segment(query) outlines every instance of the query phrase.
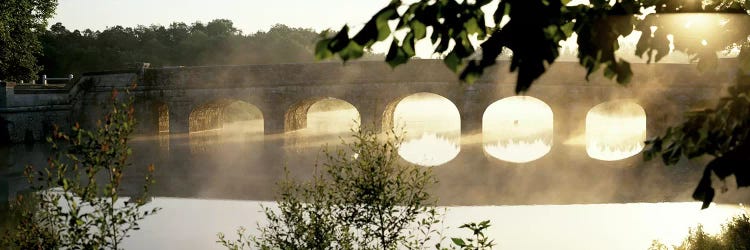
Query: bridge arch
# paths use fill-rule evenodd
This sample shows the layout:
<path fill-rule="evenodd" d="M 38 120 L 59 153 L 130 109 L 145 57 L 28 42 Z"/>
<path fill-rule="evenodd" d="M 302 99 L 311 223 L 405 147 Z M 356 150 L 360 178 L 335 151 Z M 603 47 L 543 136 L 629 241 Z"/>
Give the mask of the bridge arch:
<path fill-rule="evenodd" d="M 261 134 L 264 128 L 262 124 L 263 114 L 260 109 L 256 106 L 240 100 L 232 99 L 217 99 L 197 106 L 192 109 L 189 115 L 189 132 L 196 132 L 223 128 L 225 124 L 242 121 L 259 120 L 261 125 L 254 129 L 260 130 Z"/>
<path fill-rule="evenodd" d="M 330 116 L 343 115 L 353 119 L 352 123 L 343 124 L 343 126 L 338 126 L 342 124 L 330 124 L 336 127 L 328 127 L 335 131 L 340 129 L 348 131 L 351 127 L 346 125 L 359 126 L 359 125 L 361 119 L 359 111 L 354 105 L 347 101 L 342 99 L 331 97 L 316 97 L 305 99 L 292 104 L 285 113 L 284 122 L 284 131 L 287 132 L 295 131 L 308 128 L 308 121 L 311 117 L 311 115 L 319 115 L 310 113 L 327 113 L 322 116 Z M 343 113 L 336 114 L 337 111 L 343 111 Z"/>
<path fill-rule="evenodd" d="M 157 134 L 160 133 L 169 133 L 170 129 L 169 124 L 169 107 L 167 103 L 159 101 L 157 101 L 152 104 L 151 111 L 152 117 L 151 122 L 154 124 L 152 125 L 156 130 Z"/>
<path fill-rule="evenodd" d="M 586 150 L 589 156 L 595 159 L 607 161 L 612 161 L 624 159 L 637 154 L 643 149 L 645 145 L 647 126 L 647 120 L 646 113 L 642 106 L 630 99 L 621 99 L 600 103 L 589 110 L 586 116 L 586 127 L 585 131 L 586 145 Z"/>
<path fill-rule="evenodd" d="M 536 160 L 544 156 L 550 152 L 553 141 L 553 112 L 550 106 L 542 100 L 529 96 L 510 96 L 497 101 L 488 106 L 482 117 L 482 134 L 484 152 L 493 157 L 505 161 L 516 163 L 524 163 Z"/>
<path fill-rule="evenodd" d="M 148 135 L 157 135 L 161 133 L 166 133 L 170 132 L 170 104 L 162 99 L 150 97 L 147 97 L 142 100 L 137 101 L 133 105 L 137 122 L 134 133 Z"/>
<path fill-rule="evenodd" d="M 400 97 L 387 104 L 383 116 L 383 131 L 395 129 L 398 134 L 402 128 L 405 133 L 404 140 L 399 149 L 399 154 L 405 161 L 424 166 L 435 166 L 444 164 L 455 158 L 460 151 L 461 123 L 461 115 L 455 103 L 444 96 L 428 92 L 420 92 Z"/>

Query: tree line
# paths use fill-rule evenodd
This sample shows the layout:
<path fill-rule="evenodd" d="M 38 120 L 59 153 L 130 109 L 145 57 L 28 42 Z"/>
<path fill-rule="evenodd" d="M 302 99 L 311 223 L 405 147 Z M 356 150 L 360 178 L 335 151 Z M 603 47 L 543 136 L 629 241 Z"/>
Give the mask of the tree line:
<path fill-rule="evenodd" d="M 279 24 L 273 26 L 268 30 L 246 35 L 234 25 L 232 21 L 224 19 L 217 19 L 206 23 L 196 22 L 189 25 L 181 22 L 176 22 L 167 26 L 157 25 L 132 27 L 114 26 L 100 31 L 86 30 L 69 30 L 61 23 L 54 24 L 39 36 L 42 47 L 42 55 L 38 57 L 38 63 L 43 68 L 38 75 L 45 74 L 51 77 L 66 76 L 71 73 L 77 75 L 86 72 L 123 69 L 139 62 L 148 62 L 153 67 L 214 65 L 269 64 L 280 63 L 311 62 L 315 60 L 313 55 L 315 42 L 319 39 L 320 34 L 312 29 L 304 28 L 294 28 Z"/>

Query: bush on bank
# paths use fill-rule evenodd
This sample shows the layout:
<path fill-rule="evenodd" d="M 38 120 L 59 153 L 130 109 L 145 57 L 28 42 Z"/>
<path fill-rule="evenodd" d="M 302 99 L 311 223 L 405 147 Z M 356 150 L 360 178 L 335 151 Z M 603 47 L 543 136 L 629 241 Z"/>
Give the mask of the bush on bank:
<path fill-rule="evenodd" d="M 243 227 L 237 230 L 237 239 L 231 240 L 221 233 L 217 242 L 228 249 L 236 250 L 248 248 L 267 249 L 426 249 L 433 245 L 437 249 L 450 249 L 442 246 L 443 212 L 437 208 L 435 199 L 427 189 L 437 181 L 429 168 L 404 163 L 398 157 L 398 148 L 403 140 L 392 132 L 386 134 L 384 140 L 371 130 L 354 131 L 352 142 L 343 142 L 342 147 L 332 152 L 327 150 L 324 163 L 315 166 L 312 179 L 304 181 L 292 179 L 288 175 L 279 183 L 278 208 L 264 208 L 265 223 L 259 225 L 259 235 L 248 235 Z M 483 234 L 490 225 L 488 220 L 480 223 L 470 223 L 461 227 L 472 231 L 472 238 L 451 238 L 451 249 L 490 249 L 495 243 Z"/>
<path fill-rule="evenodd" d="M 750 220 L 747 214 L 741 214 L 730 219 L 726 224 L 722 225 L 722 229 L 720 233 L 713 235 L 706 233 L 703 229 L 702 225 L 699 225 L 695 228 L 690 230 L 685 239 L 678 245 L 672 246 L 671 248 L 658 241 L 653 242 L 649 250 L 666 250 L 670 249 L 679 250 L 750 250 Z"/>
<path fill-rule="evenodd" d="M 139 229 L 139 221 L 155 212 L 159 209 L 144 210 L 143 206 L 149 201 L 147 195 L 149 187 L 153 182 L 152 178 L 153 166 L 149 166 L 141 196 L 126 198 L 120 197 L 122 180 L 126 169 L 130 167 L 128 159 L 133 152 L 128 145 L 128 138 L 136 124 L 132 97 L 123 102 L 119 101 L 117 91 L 113 91 L 112 105 L 109 111 L 93 130 L 83 129 L 77 123 L 72 129 L 72 134 L 67 134 L 56 129 L 52 137 L 47 139 L 53 150 L 46 166 L 38 170 L 28 165 L 24 172 L 32 189 L 26 196 L 20 195 L 10 205 L 9 214 L 15 217 L 11 220 L 13 226 L 0 237 L 0 243 L 10 249 L 121 249 L 121 244 L 131 231 Z"/>

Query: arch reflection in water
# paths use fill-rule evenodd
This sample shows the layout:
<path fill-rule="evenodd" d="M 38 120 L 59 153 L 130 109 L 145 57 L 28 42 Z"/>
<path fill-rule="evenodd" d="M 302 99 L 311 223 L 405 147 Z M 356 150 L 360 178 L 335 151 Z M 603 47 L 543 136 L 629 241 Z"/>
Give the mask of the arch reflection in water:
<path fill-rule="evenodd" d="M 264 130 L 263 121 L 263 116 L 260 110 L 254 105 L 241 101 L 225 99 L 211 102 L 197 107 L 190 113 L 189 120 L 190 139 L 191 151 L 196 152 L 207 151 L 217 145 L 221 144 L 243 142 L 259 141 L 263 140 L 263 134 Z"/>
<path fill-rule="evenodd" d="M 356 108 L 351 104 L 342 100 L 334 98 L 327 98 L 322 100 L 318 101 L 311 105 L 307 113 L 307 128 L 309 133 L 334 134 L 346 134 L 350 133 L 352 129 L 358 127 L 360 122 L 360 115 Z"/>
<path fill-rule="evenodd" d="M 358 110 L 353 105 L 346 101 L 340 99 L 330 98 L 308 101 L 297 106 L 297 109 L 303 109 L 293 112 L 302 112 L 298 115 L 304 115 L 304 126 L 288 134 L 289 136 L 286 140 L 286 144 L 297 150 L 301 150 L 307 147 L 312 147 L 316 148 L 322 145 L 334 145 L 339 143 L 341 138 L 348 138 L 352 130 L 358 128 L 360 123 L 360 116 Z"/>
<path fill-rule="evenodd" d="M 169 108 L 167 104 L 162 102 L 158 102 L 154 104 L 152 112 L 156 117 L 153 118 L 157 129 L 157 133 L 169 133 Z"/>
<path fill-rule="evenodd" d="M 402 99 L 396 106 L 393 113 L 394 127 L 398 129 L 403 128 L 406 134 L 404 140 L 399 149 L 399 154 L 405 161 L 424 166 L 435 166 L 444 164 L 456 157 L 460 150 L 460 114 L 455 105 L 449 100 L 439 95 L 430 93 L 417 93 Z"/>
<path fill-rule="evenodd" d="M 550 107 L 541 100 L 528 96 L 511 96 L 495 102 L 488 107 L 483 116 L 483 141 L 485 151 L 491 156 L 504 161 L 519 163 L 529 162 L 541 158 L 551 150 L 553 127 L 553 113 Z"/>
<path fill-rule="evenodd" d="M 592 108 L 588 113 L 586 117 L 586 149 L 589 156 L 595 159 L 610 161 L 624 159 L 637 154 L 644 148 L 644 142 L 646 138 L 646 116 L 645 111 L 641 106 L 634 102 L 629 100 L 616 100 L 602 103 Z"/>

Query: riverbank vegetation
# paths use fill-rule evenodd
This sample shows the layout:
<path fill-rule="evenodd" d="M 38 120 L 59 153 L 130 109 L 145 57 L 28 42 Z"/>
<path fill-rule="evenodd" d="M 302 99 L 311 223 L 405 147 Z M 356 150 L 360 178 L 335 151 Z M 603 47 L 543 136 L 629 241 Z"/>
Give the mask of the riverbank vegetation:
<path fill-rule="evenodd" d="M 671 249 L 676 250 L 745 250 L 750 249 L 750 219 L 746 213 L 734 217 L 723 225 L 720 233 L 714 235 L 706 233 L 701 225 L 691 229 L 685 239 L 678 245 L 670 247 L 663 243 L 658 241 L 653 242 L 649 250 L 667 250 Z"/>
<path fill-rule="evenodd" d="M 359 130 L 353 133 L 353 140 L 349 142 L 344 141 L 342 147 L 334 151 L 326 151 L 324 162 L 316 164 L 310 180 L 297 180 L 287 176 L 278 184 L 279 190 L 276 207 L 264 209 L 265 221 L 259 225 L 259 235 L 247 235 L 244 228 L 237 229 L 237 239 L 229 239 L 221 232 L 217 242 L 228 249 L 236 250 L 248 248 L 259 249 L 425 249 L 433 245 L 438 249 L 447 249 L 440 246 L 444 238 L 441 232 L 445 229 L 442 223 L 444 212 L 436 207 L 436 198 L 427 190 L 437 182 L 430 169 L 406 163 L 399 158 L 398 149 L 402 141 L 400 137 L 391 132 L 382 136 L 369 130 Z M 490 225 L 488 220 L 480 223 L 470 223 L 460 227 L 472 230 L 473 238 L 452 238 L 451 242 L 457 249 L 489 249 L 495 244 L 483 234 Z"/>
<path fill-rule="evenodd" d="M 141 196 L 121 197 L 122 191 L 121 184 L 130 164 L 128 160 L 132 153 L 128 141 L 136 122 L 134 117 L 133 98 L 128 94 L 125 101 L 118 101 L 118 95 L 116 90 L 112 96 L 112 104 L 108 114 L 91 130 L 83 129 L 77 123 L 72 129 L 72 134 L 67 134 L 56 129 L 52 137 L 47 139 L 52 146 L 54 153 L 49 157 L 47 165 L 41 168 L 27 166 L 24 173 L 30 185 L 31 192 L 25 195 L 19 194 L 9 207 L 7 223 L 8 227 L 0 238 L 2 245 L 12 249 L 120 249 L 122 241 L 127 237 L 131 231 L 139 229 L 139 221 L 157 212 L 159 208 L 144 209 L 149 200 L 148 193 L 149 187 L 153 182 L 152 176 L 154 165 L 149 166 L 145 178 Z"/>

